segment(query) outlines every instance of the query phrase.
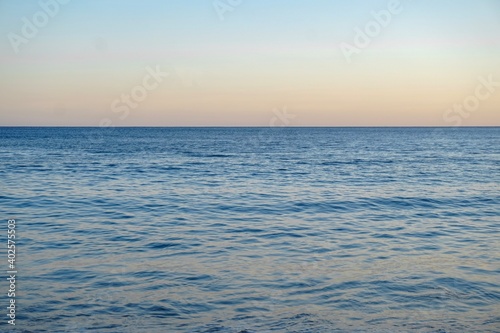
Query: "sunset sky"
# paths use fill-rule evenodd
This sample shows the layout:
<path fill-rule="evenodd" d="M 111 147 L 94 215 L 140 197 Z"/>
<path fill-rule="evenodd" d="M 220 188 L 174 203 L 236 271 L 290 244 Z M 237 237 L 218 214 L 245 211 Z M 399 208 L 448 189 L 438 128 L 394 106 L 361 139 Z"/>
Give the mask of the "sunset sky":
<path fill-rule="evenodd" d="M 103 124 L 115 126 L 270 126 L 278 109 L 292 116 L 284 125 L 295 126 L 500 126 L 500 0 L 418 0 L 408 1 L 350 0 L 333 1 L 263 0 L 192 0 L 82 0 L 62 1 L 0 0 L 0 126 L 22 125 L 47 126 L 98 126 Z M 356 44 L 357 29 L 370 28 L 369 45 Z M 358 48 L 347 60 L 341 45 Z M 377 24 L 374 13 L 386 21 Z M 161 71 L 156 80 L 150 71 Z"/>

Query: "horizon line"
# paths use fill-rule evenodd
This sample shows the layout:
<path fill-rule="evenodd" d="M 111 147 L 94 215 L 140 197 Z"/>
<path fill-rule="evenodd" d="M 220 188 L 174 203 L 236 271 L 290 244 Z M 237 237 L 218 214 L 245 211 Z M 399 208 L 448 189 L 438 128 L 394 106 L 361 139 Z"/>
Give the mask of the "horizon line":
<path fill-rule="evenodd" d="M 104 129 L 125 128 L 266 128 L 273 129 L 296 128 L 499 128 L 500 125 L 488 125 L 466 126 L 436 126 L 408 125 L 391 125 L 369 126 L 346 125 L 346 126 L 319 126 L 314 125 L 308 126 L 250 126 L 218 125 L 211 126 L 201 125 L 195 125 L 187 126 L 189 125 L 171 126 L 150 126 L 146 125 L 136 126 L 88 126 L 84 125 L 82 126 L 60 125 L 0 125 L 0 128 L 91 128 L 95 129 L 100 128 Z"/>

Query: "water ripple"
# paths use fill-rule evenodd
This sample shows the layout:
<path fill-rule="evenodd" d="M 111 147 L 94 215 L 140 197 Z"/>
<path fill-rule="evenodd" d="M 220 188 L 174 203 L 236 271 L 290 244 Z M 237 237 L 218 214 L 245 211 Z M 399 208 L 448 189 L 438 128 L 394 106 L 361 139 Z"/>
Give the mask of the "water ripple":
<path fill-rule="evenodd" d="M 0 168 L 0 205 L 5 215 L 17 218 L 19 259 L 19 332 L 205 332 L 250 333 L 275 332 L 417 332 L 421 333 L 500 332 L 500 220 L 500 147 L 500 129 L 496 128 L 427 129 L 299 128 L 280 129 L 188 128 L 127 128 L 105 129 L 75 128 L 0 128 L 2 164 Z"/>

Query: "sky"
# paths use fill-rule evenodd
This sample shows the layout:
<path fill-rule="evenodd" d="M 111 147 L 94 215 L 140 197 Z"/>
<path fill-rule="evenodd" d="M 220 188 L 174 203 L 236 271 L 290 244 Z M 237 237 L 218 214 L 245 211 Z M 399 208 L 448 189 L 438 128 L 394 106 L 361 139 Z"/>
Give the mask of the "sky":
<path fill-rule="evenodd" d="M 500 126 L 500 0 L 314 0 L 134 0 L 0 0 L 0 126 Z"/>

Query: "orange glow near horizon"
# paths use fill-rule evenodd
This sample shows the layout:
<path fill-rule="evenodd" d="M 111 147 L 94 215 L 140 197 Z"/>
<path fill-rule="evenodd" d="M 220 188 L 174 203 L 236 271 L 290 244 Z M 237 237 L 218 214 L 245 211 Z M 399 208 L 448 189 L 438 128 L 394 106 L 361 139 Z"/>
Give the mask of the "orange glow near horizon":
<path fill-rule="evenodd" d="M 91 2 L 66 4 L 53 19 L 15 53 L 7 37 L 0 44 L 0 92 L 2 99 L 0 110 L 0 126 L 32 125 L 37 126 L 98 126 L 104 124 L 116 126 L 269 126 L 274 116 L 272 110 L 286 108 L 294 117 L 287 126 L 500 126 L 500 7 L 496 1 L 482 0 L 475 4 L 461 2 L 452 8 L 413 3 L 406 4 L 377 35 L 372 37 L 368 46 L 359 48 L 348 61 L 339 44 L 355 45 L 357 28 L 374 22 L 370 11 L 382 11 L 388 6 L 386 1 L 375 1 L 360 8 L 350 5 L 328 4 L 322 10 L 290 4 L 267 6 L 257 3 L 236 9 L 230 18 L 221 22 L 211 6 L 179 5 L 172 11 L 164 11 L 172 4 L 124 5 L 119 14 L 112 16 L 116 8 Z M 0 3 L 0 34 L 22 33 L 22 17 L 41 10 L 36 2 L 27 1 L 25 7 L 9 2 Z M 141 90 L 148 73 L 147 68 L 158 68 L 165 75 L 153 89 Z M 443 15 L 452 11 L 467 12 L 470 18 L 467 22 Z M 481 88 L 483 80 L 492 81 L 489 87 Z M 259 25 L 254 19 L 255 10 L 260 12 Z M 82 13 L 92 14 L 95 21 L 91 22 Z M 348 7 L 350 15 L 341 15 L 340 6 L 344 11 Z M 128 22 L 149 22 L 135 27 Z M 483 93 L 481 98 L 475 97 L 478 90 Z"/>

